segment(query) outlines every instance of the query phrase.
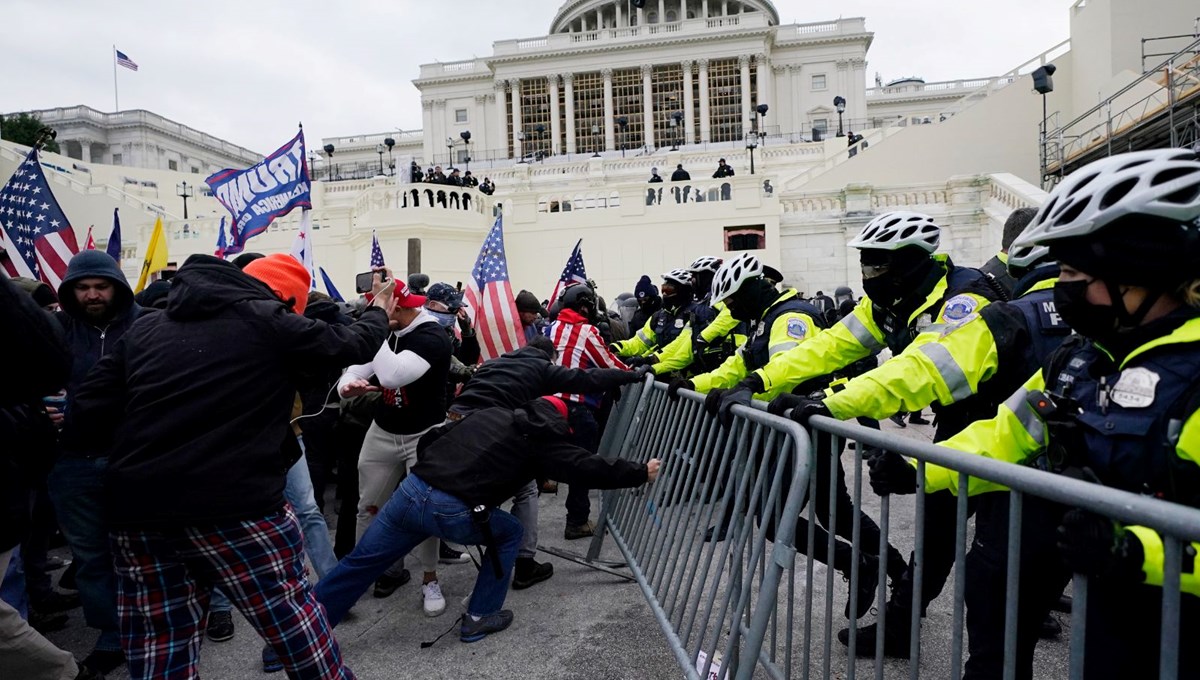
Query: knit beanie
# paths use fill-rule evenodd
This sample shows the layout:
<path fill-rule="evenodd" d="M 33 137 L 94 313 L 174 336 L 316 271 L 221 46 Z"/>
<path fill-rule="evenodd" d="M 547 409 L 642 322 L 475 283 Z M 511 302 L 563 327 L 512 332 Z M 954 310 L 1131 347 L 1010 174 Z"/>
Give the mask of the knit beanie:
<path fill-rule="evenodd" d="M 635 287 L 635 295 L 639 300 L 643 300 L 647 298 L 658 297 L 658 291 L 657 287 L 653 285 L 652 281 L 648 275 L 642 275 Z"/>
<path fill-rule="evenodd" d="M 310 274 L 298 260 L 289 254 L 275 253 L 253 261 L 245 266 L 244 272 L 267 285 L 285 304 L 289 304 L 295 313 L 302 315 L 306 306 L 311 282 Z"/>

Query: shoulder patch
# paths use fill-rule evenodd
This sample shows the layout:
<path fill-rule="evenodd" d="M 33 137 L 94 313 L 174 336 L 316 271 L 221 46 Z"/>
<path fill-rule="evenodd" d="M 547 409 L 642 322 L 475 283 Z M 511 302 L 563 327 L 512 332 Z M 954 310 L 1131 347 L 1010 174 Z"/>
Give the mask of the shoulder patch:
<path fill-rule="evenodd" d="M 942 310 L 942 316 L 945 321 L 955 323 L 965 321 L 968 317 L 974 313 L 979 306 L 978 300 L 971 296 L 965 294 L 961 294 L 953 297 L 946 302 Z"/>
<path fill-rule="evenodd" d="M 807 324 L 802 320 L 798 318 L 792 318 L 788 320 L 787 327 L 787 336 L 800 340 L 804 339 L 806 337 L 808 329 Z"/>

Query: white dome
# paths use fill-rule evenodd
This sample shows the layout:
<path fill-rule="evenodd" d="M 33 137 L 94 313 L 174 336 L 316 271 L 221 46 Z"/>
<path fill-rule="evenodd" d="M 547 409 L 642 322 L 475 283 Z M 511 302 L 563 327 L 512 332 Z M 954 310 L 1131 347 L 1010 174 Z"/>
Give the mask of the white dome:
<path fill-rule="evenodd" d="M 585 17 L 590 20 L 598 10 L 608 10 L 608 14 L 612 14 L 615 6 L 620 5 L 624 14 L 633 11 L 628 0 L 567 0 L 560 8 L 553 19 L 550 29 L 551 34 L 569 31 L 572 23 L 581 17 Z M 731 6 L 739 6 L 738 13 L 749 11 L 763 12 L 767 14 L 772 25 L 779 25 L 778 13 L 771 0 L 729 0 Z M 666 0 L 666 7 L 669 15 L 672 11 L 678 12 L 682 3 L 687 5 L 689 11 L 699 15 L 702 4 L 701 0 Z M 657 12 L 658 0 L 647 0 L 645 8 L 646 13 Z M 721 0 L 710 0 L 709 11 L 714 17 Z M 686 16 L 679 16 L 677 20 L 686 20 Z M 657 22 L 661 23 L 665 20 L 660 18 Z"/>

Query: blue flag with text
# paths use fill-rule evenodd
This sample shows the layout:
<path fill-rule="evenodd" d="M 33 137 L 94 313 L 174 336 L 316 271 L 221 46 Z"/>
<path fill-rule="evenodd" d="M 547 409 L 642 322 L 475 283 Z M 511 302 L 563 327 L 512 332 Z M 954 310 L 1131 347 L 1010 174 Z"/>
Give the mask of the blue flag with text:
<path fill-rule="evenodd" d="M 230 229 L 230 242 L 225 251 L 225 255 L 232 255 L 243 251 L 248 240 L 266 230 L 274 219 L 285 215 L 296 207 L 311 208 L 310 192 L 311 186 L 305 152 L 304 138 L 302 129 L 293 139 L 256 165 L 244 170 L 225 169 L 210 176 L 205 180 L 215 198 L 230 211 L 232 218 Z"/>

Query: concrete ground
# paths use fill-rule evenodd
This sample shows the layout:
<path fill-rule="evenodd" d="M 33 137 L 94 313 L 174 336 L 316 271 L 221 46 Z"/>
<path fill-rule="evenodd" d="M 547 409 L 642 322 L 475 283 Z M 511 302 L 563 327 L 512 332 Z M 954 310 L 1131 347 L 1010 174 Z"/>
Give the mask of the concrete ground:
<path fill-rule="evenodd" d="M 451 627 L 473 582 L 476 569 L 471 564 L 444 566 L 439 574 L 448 603 L 447 613 L 432 619 L 422 615 L 419 585 L 410 583 L 385 600 L 366 594 L 336 633 L 346 661 L 361 679 L 425 678 L 470 679 L 562 678 L 566 680 L 675 679 L 683 677 L 662 633 L 637 585 L 544 553 L 537 559 L 554 564 L 555 577 L 528 590 L 511 592 L 506 606 L 516 613 L 512 628 L 473 644 L 463 644 L 453 631 L 430 649 L 420 649 L 420 642 L 430 641 Z M 202 677 L 222 680 L 265 678 L 260 661 L 261 640 L 239 615 L 235 639 L 222 643 L 204 642 L 201 653 Z M 952 612 L 950 603 L 951 581 L 931 609 L 924 626 L 921 674 L 926 677 L 948 677 Z M 540 544 L 583 553 L 589 542 L 563 540 L 565 485 L 558 495 L 541 496 Z M 814 569 L 814 613 L 810 663 L 813 677 L 821 677 L 823 665 L 825 567 L 817 562 Z M 1066 677 L 1067 634 L 1058 640 L 1039 644 L 1035 677 Z M 95 634 L 85 627 L 79 609 L 70 612 L 71 626 L 48 637 L 80 658 L 89 652 Z M 906 555 L 911 548 L 913 532 L 913 497 L 893 499 L 891 541 Z M 802 555 L 797 557 L 796 645 L 791 665 L 793 677 L 801 677 L 803 602 L 806 564 Z M 834 580 L 834 615 L 831 632 L 847 625 L 842 613 L 846 586 L 838 574 Z M 846 650 L 834 639 L 830 661 L 832 678 L 847 678 Z M 883 428 L 899 436 L 932 439 L 932 428 L 912 425 L 902 430 L 885 421 Z M 908 662 L 889 660 L 885 666 L 885 678 L 908 677 Z M 869 515 L 879 517 L 879 501 L 864 484 L 864 505 Z M 861 660 L 856 664 L 857 677 L 872 677 L 873 661 Z M 605 541 L 604 559 L 620 558 L 611 541 Z M 128 678 L 123 668 L 107 677 L 116 680 Z M 593 491 L 593 518 L 597 510 L 599 494 Z M 871 623 L 873 615 L 868 613 L 859 624 Z M 847 454 L 848 475 L 854 459 Z M 767 677 L 760 667 L 755 677 Z M 1058 615 L 1067 628 L 1066 616 Z"/>

